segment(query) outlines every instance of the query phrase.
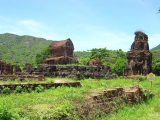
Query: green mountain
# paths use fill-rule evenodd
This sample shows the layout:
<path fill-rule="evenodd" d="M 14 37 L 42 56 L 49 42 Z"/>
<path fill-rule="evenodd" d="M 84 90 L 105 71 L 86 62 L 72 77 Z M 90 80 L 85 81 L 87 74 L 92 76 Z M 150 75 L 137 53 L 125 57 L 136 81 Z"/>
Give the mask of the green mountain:
<path fill-rule="evenodd" d="M 159 45 L 149 50 L 153 51 L 156 50 L 160 50 L 160 43 Z"/>
<path fill-rule="evenodd" d="M 50 44 L 51 44 L 52 40 L 47 40 L 43 38 L 39 38 L 31 36 L 24 35 L 24 36 L 15 35 L 15 34 L 6 33 L 4 34 L 0 34 L 0 58 L 5 61 L 5 62 L 9 64 L 13 64 L 24 65 L 26 63 L 31 63 L 35 61 L 36 54 L 39 53 Z"/>

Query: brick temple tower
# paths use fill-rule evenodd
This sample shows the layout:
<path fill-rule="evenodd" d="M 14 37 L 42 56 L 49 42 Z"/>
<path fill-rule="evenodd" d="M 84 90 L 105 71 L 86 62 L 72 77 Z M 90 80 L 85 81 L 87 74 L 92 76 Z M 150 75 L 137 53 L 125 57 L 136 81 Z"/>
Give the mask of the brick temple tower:
<path fill-rule="evenodd" d="M 74 46 L 70 38 L 68 38 L 68 39 L 60 41 L 53 41 L 50 46 L 50 55 L 52 55 L 48 58 L 44 60 L 44 63 L 49 64 L 69 64 L 78 63 L 77 59 L 73 58 L 73 54 Z"/>
<path fill-rule="evenodd" d="M 126 53 L 127 61 L 126 66 L 127 66 L 123 71 L 123 76 L 134 75 L 136 75 L 141 74 L 146 75 L 151 72 L 152 72 L 152 54 L 149 50 L 148 40 L 148 36 L 144 33 L 141 31 L 136 31 L 135 34 L 135 39 L 131 46 L 131 51 L 129 51 Z"/>

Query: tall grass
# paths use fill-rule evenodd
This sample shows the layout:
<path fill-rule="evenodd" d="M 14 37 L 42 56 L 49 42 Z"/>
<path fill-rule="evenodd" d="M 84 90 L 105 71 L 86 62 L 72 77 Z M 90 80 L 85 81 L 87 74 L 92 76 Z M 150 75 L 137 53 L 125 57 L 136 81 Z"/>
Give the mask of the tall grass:
<path fill-rule="evenodd" d="M 11 117 L 15 117 L 17 119 L 72 119 L 81 119 L 80 114 L 73 111 L 74 105 L 75 104 L 81 104 L 85 102 L 85 97 L 91 94 L 92 91 L 104 89 L 109 89 L 115 87 L 119 87 L 136 85 L 138 84 L 141 88 L 146 89 L 151 89 L 151 84 L 149 81 L 145 80 L 140 81 L 136 80 L 134 81 L 130 79 L 122 79 L 118 78 L 118 79 L 105 80 L 101 80 L 89 79 L 81 80 L 82 87 L 67 87 L 63 86 L 55 88 L 53 86 L 52 88 L 47 90 L 46 88 L 44 92 L 39 92 L 33 91 L 30 93 L 24 92 L 18 93 L 10 93 L 9 95 L 3 94 L 0 95 L 0 108 L 2 108 L 2 112 L 3 114 L 3 109 L 6 110 Z M 156 79 L 152 84 L 152 90 L 155 95 L 150 101 L 149 99 L 147 103 L 143 102 L 141 104 L 137 104 L 130 106 L 124 106 L 123 109 L 118 110 L 118 113 L 114 112 L 107 115 L 101 116 L 101 118 L 87 117 L 84 119 L 111 119 L 116 120 L 118 119 L 125 120 L 146 119 L 152 120 L 153 119 L 159 119 L 160 117 L 159 112 L 160 114 L 160 92 L 159 90 L 160 86 L 160 82 L 159 77 L 156 77 Z M 61 78 L 57 78 L 59 79 L 69 81 L 74 81 L 76 80 Z M 56 79 L 48 78 L 47 77 L 47 81 L 53 81 Z"/>

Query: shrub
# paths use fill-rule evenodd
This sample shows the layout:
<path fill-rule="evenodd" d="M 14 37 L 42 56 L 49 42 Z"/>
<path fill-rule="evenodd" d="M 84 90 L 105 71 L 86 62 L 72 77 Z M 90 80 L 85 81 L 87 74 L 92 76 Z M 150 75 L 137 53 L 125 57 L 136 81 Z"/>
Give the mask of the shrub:
<path fill-rule="evenodd" d="M 17 93 L 21 93 L 22 91 L 22 87 L 21 86 L 17 86 L 16 89 L 15 93 L 16 92 Z"/>
<path fill-rule="evenodd" d="M 23 92 L 28 92 L 28 85 L 25 85 L 23 89 Z"/>
<path fill-rule="evenodd" d="M 113 68 L 113 72 L 117 74 L 118 76 L 122 76 L 123 74 L 123 69 L 126 68 L 126 59 L 120 59 L 118 60 L 117 60 Z"/>
<path fill-rule="evenodd" d="M 10 88 L 6 87 L 5 87 L 2 92 L 4 94 L 9 94 L 10 92 Z"/>
<path fill-rule="evenodd" d="M 153 69 L 154 75 L 155 73 L 158 77 L 160 74 L 160 62 L 156 63 L 153 65 Z"/>
<path fill-rule="evenodd" d="M 14 114 L 10 112 L 10 111 L 7 107 L 3 105 L 4 106 L 0 108 L 0 120 L 15 120 L 20 119 L 19 114 L 15 113 Z"/>
<path fill-rule="evenodd" d="M 43 92 L 44 91 L 44 87 L 40 85 L 37 85 L 39 86 L 35 88 L 35 91 L 39 93 L 39 92 Z"/>
<path fill-rule="evenodd" d="M 84 75 L 81 75 L 80 78 L 80 80 L 84 80 L 85 79 Z"/>
<path fill-rule="evenodd" d="M 143 92 L 143 96 L 142 96 L 144 101 L 146 101 L 154 96 L 154 94 L 150 91 L 145 91 Z"/>

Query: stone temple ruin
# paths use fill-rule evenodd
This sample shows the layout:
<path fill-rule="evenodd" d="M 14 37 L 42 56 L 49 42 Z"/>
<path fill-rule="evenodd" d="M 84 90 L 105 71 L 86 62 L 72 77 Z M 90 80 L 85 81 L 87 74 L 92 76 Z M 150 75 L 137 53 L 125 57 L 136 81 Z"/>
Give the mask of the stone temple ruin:
<path fill-rule="evenodd" d="M 58 65 L 78 63 L 77 59 L 73 58 L 73 54 L 74 46 L 71 40 L 69 39 L 61 41 L 53 41 L 50 46 L 50 57 L 44 60 L 44 63 L 46 64 L 41 65 L 37 65 L 37 68 L 32 68 L 31 64 L 27 63 L 26 63 L 22 73 L 19 67 L 20 66 L 16 66 L 8 65 L 3 61 L 0 61 L 1 69 L 2 72 L 6 75 L 9 73 L 9 74 L 13 74 L 13 67 L 15 67 L 15 76 L 10 76 L 8 77 L 12 77 L 12 79 L 16 76 L 20 77 L 20 80 L 23 80 L 25 78 L 39 78 L 37 79 L 41 80 L 42 76 L 55 77 L 64 77 L 71 78 L 79 80 L 81 79 L 88 78 L 101 79 L 101 78 L 105 79 L 116 78 L 116 75 L 113 75 L 109 66 L 104 66 L 99 59 L 100 58 L 95 58 L 89 61 L 88 64 L 90 66 L 56 66 Z M 7 76 L 3 76 L 3 74 L 1 77 L 6 78 Z"/>
<path fill-rule="evenodd" d="M 149 50 L 148 40 L 148 36 L 144 33 L 140 31 L 136 31 L 135 34 L 135 39 L 131 46 L 131 51 L 129 51 L 126 53 L 127 61 L 126 66 L 127 66 L 123 71 L 123 76 L 133 75 L 137 75 L 141 74 L 146 75 L 152 71 L 152 65 L 151 67 L 152 61 L 152 54 Z"/>
<path fill-rule="evenodd" d="M 102 79 L 100 78 L 107 79 L 116 78 L 116 75 L 112 74 L 110 67 L 104 67 L 96 66 L 98 67 L 89 66 L 83 67 L 85 66 L 58 66 L 45 64 L 41 65 L 37 65 L 37 68 L 33 68 L 28 64 L 26 64 L 23 74 L 22 72 L 17 72 L 16 75 L 23 75 L 21 76 L 28 75 L 41 75 L 45 76 L 52 77 L 72 78 L 78 80 L 82 79 L 82 77 L 83 77 L 87 79 L 87 78 Z"/>
<path fill-rule="evenodd" d="M 0 61 L 0 74 L 5 74 L 6 75 L 11 74 L 12 76 L 13 72 L 21 72 L 21 70 L 19 66 L 6 64 L 1 58 Z M 14 70 L 13 71 L 13 69 L 14 69 Z"/>
<path fill-rule="evenodd" d="M 53 41 L 50 46 L 50 55 L 52 55 L 48 58 L 44 60 L 44 63 L 49 64 L 56 64 L 54 65 L 61 64 L 69 64 L 78 63 L 77 59 L 73 58 L 73 54 L 74 46 L 71 40 L 70 41 L 70 37 L 69 39 L 61 41 Z"/>
<path fill-rule="evenodd" d="M 92 59 L 87 62 L 87 65 L 96 66 L 103 66 L 99 58 L 96 57 Z"/>

